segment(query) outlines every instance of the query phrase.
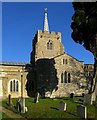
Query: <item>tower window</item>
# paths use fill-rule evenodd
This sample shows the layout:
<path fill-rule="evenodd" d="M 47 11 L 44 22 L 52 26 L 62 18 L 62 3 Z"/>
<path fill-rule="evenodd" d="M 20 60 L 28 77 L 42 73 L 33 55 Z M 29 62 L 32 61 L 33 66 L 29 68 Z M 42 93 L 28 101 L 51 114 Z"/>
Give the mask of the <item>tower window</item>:
<path fill-rule="evenodd" d="M 47 49 L 52 50 L 53 46 L 52 42 L 49 40 L 49 42 L 47 44 Z"/>

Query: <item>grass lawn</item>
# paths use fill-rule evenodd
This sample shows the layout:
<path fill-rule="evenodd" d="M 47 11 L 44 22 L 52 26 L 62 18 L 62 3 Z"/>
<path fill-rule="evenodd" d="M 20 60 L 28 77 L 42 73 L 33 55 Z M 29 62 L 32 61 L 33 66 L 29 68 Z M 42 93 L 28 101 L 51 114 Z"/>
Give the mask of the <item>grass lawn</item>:
<path fill-rule="evenodd" d="M 84 98 L 80 97 L 74 97 L 74 100 L 70 100 L 69 98 L 59 99 L 57 99 L 53 100 L 48 98 L 44 99 L 39 99 L 39 103 L 34 103 L 34 98 L 26 98 L 26 105 L 28 108 L 28 112 L 24 114 L 18 113 L 25 117 L 28 118 L 70 118 L 74 119 L 72 118 L 76 119 L 76 118 L 78 119 L 79 117 L 77 115 L 77 105 L 82 104 L 82 102 L 78 100 L 81 99 L 81 100 Z M 92 105 L 93 106 L 87 106 L 87 110 L 88 118 L 95 118 L 95 117 L 97 114 L 97 107 L 96 107 Z M 66 112 L 59 111 L 60 101 L 62 101 L 66 102 L 67 106 L 67 108 Z M 6 103 L 6 101 L 1 102 L 3 103 L 3 107 L 4 106 L 9 109 L 10 109 L 15 112 L 17 111 L 13 108 L 15 107 L 9 108 L 9 107 Z M 18 99 L 13 99 L 13 105 L 16 105 L 16 100 Z"/>

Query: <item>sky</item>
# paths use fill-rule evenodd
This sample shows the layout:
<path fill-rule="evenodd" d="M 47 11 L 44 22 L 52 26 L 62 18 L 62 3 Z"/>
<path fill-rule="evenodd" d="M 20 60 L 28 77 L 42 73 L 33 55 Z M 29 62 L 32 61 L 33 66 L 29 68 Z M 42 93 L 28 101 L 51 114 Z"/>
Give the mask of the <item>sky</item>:
<path fill-rule="evenodd" d="M 30 54 L 32 50 L 32 42 L 37 30 L 43 30 L 44 12 L 44 8 L 47 8 L 48 10 L 48 17 L 50 33 L 52 31 L 57 32 L 61 32 L 62 34 L 62 42 L 65 48 L 65 52 L 72 56 L 80 61 L 84 61 L 85 64 L 92 64 L 94 63 L 94 59 L 93 55 L 82 46 L 74 42 L 72 38 L 71 37 L 72 30 L 70 26 L 72 21 L 72 16 L 74 12 L 71 2 L 6 2 L 2 3 L 2 61 L 19 62 L 30 62 Z"/>

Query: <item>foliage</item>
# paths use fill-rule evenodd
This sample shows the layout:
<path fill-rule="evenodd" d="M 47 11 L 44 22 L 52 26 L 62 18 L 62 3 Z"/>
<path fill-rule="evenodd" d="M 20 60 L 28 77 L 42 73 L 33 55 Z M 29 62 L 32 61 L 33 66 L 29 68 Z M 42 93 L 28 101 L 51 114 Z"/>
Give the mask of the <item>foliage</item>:
<path fill-rule="evenodd" d="M 73 22 L 71 24 L 71 28 L 73 29 L 72 36 L 73 40 L 77 43 L 82 44 L 86 49 L 87 50 L 88 50 L 93 53 L 94 57 L 94 70 L 93 79 L 91 81 L 91 87 L 89 91 L 89 93 L 93 93 L 95 91 L 97 79 L 97 2 L 73 2 L 73 6 L 75 11 L 73 16 L 72 18 Z"/>
<path fill-rule="evenodd" d="M 72 21 L 71 28 L 73 29 L 72 36 L 73 40 L 78 43 L 80 44 L 84 44 L 83 45 L 85 48 L 93 53 L 94 53 L 94 52 L 93 48 L 95 43 L 95 39 L 93 37 L 97 32 L 97 2 L 95 3 L 89 2 L 91 3 L 87 2 L 73 2 L 73 6 L 75 11 L 73 17 L 72 16 L 73 23 Z"/>

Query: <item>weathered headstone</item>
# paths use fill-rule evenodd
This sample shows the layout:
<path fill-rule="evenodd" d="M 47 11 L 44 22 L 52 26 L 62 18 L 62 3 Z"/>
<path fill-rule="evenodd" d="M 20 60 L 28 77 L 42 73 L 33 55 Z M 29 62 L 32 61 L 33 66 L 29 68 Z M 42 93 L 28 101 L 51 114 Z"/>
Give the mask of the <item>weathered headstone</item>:
<path fill-rule="evenodd" d="M 19 98 L 16 103 L 16 108 L 20 113 L 21 111 L 21 109 L 20 98 Z"/>
<path fill-rule="evenodd" d="M 70 96 L 71 99 L 75 98 L 74 97 L 74 93 L 71 93 Z"/>
<path fill-rule="evenodd" d="M 8 96 L 8 105 L 11 106 L 12 105 L 12 101 L 10 93 Z"/>
<path fill-rule="evenodd" d="M 95 93 L 91 93 L 93 94 L 86 94 L 84 97 L 84 104 L 88 105 L 92 105 L 96 98 L 96 97 Z"/>
<path fill-rule="evenodd" d="M 34 102 L 37 103 L 39 102 L 39 92 L 37 92 L 35 98 Z"/>
<path fill-rule="evenodd" d="M 62 111 L 66 111 L 66 103 L 62 101 L 60 103 L 59 110 Z"/>
<path fill-rule="evenodd" d="M 86 106 L 80 105 L 78 105 L 77 108 L 77 114 L 80 118 L 87 119 L 87 110 Z"/>

